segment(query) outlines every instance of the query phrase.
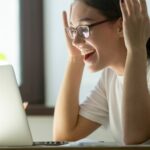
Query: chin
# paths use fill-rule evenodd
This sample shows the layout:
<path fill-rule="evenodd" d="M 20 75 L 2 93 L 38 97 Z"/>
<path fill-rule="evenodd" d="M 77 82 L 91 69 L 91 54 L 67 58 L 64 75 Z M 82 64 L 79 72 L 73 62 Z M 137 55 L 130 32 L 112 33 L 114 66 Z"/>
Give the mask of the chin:
<path fill-rule="evenodd" d="M 95 66 L 88 66 L 88 69 L 90 73 L 95 73 L 103 69 L 103 68 Z"/>

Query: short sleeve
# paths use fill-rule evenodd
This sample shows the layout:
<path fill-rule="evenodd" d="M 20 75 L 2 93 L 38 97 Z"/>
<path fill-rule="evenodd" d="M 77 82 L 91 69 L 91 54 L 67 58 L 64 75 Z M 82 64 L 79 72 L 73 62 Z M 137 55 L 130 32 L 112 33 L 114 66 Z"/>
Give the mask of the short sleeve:
<path fill-rule="evenodd" d="M 149 94 L 150 94 L 150 60 L 148 60 L 147 65 L 147 82 Z"/>
<path fill-rule="evenodd" d="M 108 106 L 106 94 L 105 90 L 104 81 L 105 80 L 104 77 L 104 73 L 102 73 L 102 75 L 100 79 L 95 87 L 91 92 L 89 95 L 90 96 L 87 96 L 85 101 L 80 105 L 80 110 L 79 114 L 85 118 L 86 118 L 94 122 L 96 122 L 104 126 L 104 127 L 107 126 L 108 122 Z"/>
<path fill-rule="evenodd" d="M 142 143 L 144 145 L 150 145 L 150 139 Z"/>

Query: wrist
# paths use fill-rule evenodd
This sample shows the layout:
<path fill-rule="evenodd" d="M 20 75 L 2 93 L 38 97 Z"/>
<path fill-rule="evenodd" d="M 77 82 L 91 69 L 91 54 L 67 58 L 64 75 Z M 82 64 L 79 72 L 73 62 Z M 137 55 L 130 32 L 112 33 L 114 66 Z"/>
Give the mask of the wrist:
<path fill-rule="evenodd" d="M 131 61 L 131 60 L 133 61 L 140 62 L 144 62 L 142 63 L 147 62 L 147 54 L 146 50 L 143 50 L 141 49 L 137 51 L 131 51 L 127 52 L 127 56 L 126 60 Z"/>
<path fill-rule="evenodd" d="M 128 55 L 135 56 L 147 56 L 147 51 L 145 47 L 136 47 L 138 48 L 135 47 L 133 48 L 131 48 L 127 50 L 127 57 Z"/>
<path fill-rule="evenodd" d="M 79 56 L 69 56 L 68 58 L 68 62 L 71 63 L 83 64 L 84 66 L 83 57 L 82 55 L 77 55 Z"/>

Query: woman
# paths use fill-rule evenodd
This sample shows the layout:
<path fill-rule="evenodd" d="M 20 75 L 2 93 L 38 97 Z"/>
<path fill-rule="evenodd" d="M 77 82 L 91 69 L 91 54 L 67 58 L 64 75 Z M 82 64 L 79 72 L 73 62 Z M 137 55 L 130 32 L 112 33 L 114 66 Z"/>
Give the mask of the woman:
<path fill-rule="evenodd" d="M 150 56 L 147 42 L 150 36 L 149 19 L 145 0 L 121 0 L 119 3 L 119 0 L 75 0 L 71 7 L 68 19 L 65 11 L 63 17 L 67 40 L 69 56 L 65 75 L 59 94 L 54 117 L 54 140 L 63 140 L 74 141 L 85 137 L 101 126 L 110 127 L 115 140 L 121 143 L 128 144 L 136 144 L 146 142 L 150 137 L 150 97 L 149 93 L 150 89 L 150 82 L 147 75 L 150 74 L 150 65 L 148 59 Z M 91 72 L 96 72 L 102 70 L 102 75 L 96 87 L 86 99 L 83 104 L 79 105 L 79 96 L 80 86 L 85 64 Z"/>

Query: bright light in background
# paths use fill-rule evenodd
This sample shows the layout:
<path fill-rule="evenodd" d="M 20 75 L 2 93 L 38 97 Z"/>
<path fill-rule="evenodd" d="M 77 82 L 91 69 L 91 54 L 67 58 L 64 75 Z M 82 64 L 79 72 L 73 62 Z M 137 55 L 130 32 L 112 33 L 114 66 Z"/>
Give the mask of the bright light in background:
<path fill-rule="evenodd" d="M 146 0 L 148 9 L 149 17 L 150 15 L 150 0 Z"/>
<path fill-rule="evenodd" d="M 16 75 L 18 84 L 22 83 L 20 78 L 21 76 L 20 69 L 20 48 L 19 33 L 20 29 L 19 28 L 19 0 L 0 0 L 0 61 L 6 61 L 12 64 L 15 70 Z"/>

